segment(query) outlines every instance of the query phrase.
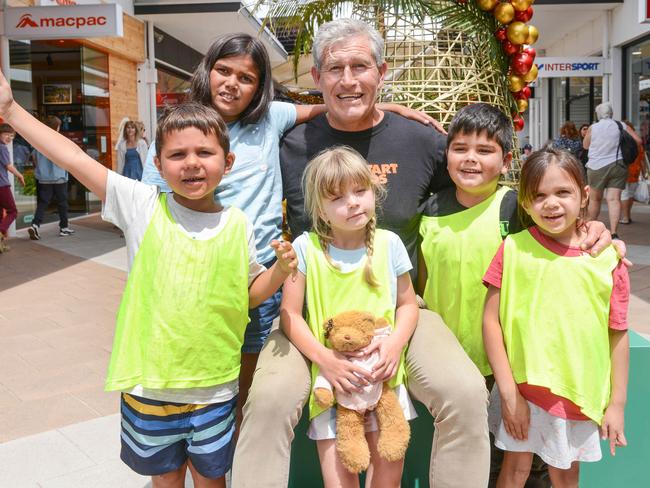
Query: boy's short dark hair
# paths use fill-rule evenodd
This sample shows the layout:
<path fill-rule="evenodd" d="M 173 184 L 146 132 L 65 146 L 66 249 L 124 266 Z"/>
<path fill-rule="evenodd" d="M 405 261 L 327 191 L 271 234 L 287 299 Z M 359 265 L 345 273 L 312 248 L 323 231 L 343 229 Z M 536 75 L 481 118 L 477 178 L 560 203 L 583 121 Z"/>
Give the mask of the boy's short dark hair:
<path fill-rule="evenodd" d="M 216 110 L 196 102 L 188 102 L 178 105 L 168 106 L 164 111 L 158 121 L 155 143 L 156 145 L 156 156 L 160 158 L 165 136 L 171 132 L 188 128 L 198 128 L 204 135 L 213 134 L 217 137 L 219 144 L 226 155 L 230 152 L 230 146 L 228 129 L 222 118 Z"/>
<path fill-rule="evenodd" d="M 10 125 L 5 123 L 1 123 L 3 124 L 0 124 L 0 134 L 5 133 L 10 133 L 15 134 L 15 129 Z"/>
<path fill-rule="evenodd" d="M 49 115 L 45 117 L 44 123 L 50 128 L 54 130 L 58 130 L 61 126 L 62 122 L 61 119 L 56 116 L 52 115 Z"/>
<path fill-rule="evenodd" d="M 447 148 L 459 133 L 469 134 L 478 134 L 485 132 L 488 138 L 496 140 L 505 155 L 512 150 L 512 144 L 513 134 L 512 123 L 509 117 L 496 107 L 486 103 L 473 103 L 462 108 L 456 113 L 449 127 L 447 138 Z"/>

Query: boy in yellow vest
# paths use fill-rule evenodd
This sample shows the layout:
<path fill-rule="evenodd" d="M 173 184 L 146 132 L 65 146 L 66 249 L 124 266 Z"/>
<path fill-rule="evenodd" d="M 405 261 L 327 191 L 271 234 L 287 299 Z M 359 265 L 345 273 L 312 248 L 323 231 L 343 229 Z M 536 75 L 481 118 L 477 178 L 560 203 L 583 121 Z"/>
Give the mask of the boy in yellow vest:
<path fill-rule="evenodd" d="M 274 293 L 297 264 L 291 244 L 273 241 L 278 260 L 268 271 L 256 262 L 253 228 L 243 213 L 235 208 L 224 208 L 213 200 L 214 190 L 233 164 L 226 125 L 215 110 L 196 103 L 174 107 L 160 119 L 156 136 L 156 165 L 172 189 L 174 194 L 159 193 L 158 188 L 125 178 L 97 163 L 71 141 L 36 120 L 14 101 L 9 85 L 0 72 L 0 114 L 39 151 L 72 174 L 104 202 L 102 217 L 123 229 L 127 247 L 129 276 L 120 306 L 106 389 L 122 391 L 122 460 L 136 472 L 152 476 L 153 486 L 183 486 L 187 466 L 197 487 L 225 487 L 225 474 L 230 468 L 234 450 L 235 414 L 241 349 L 249 311 Z"/>
<path fill-rule="evenodd" d="M 454 333 L 466 352 L 484 376 L 492 374 L 483 345 L 482 330 L 482 317 L 486 290 L 481 281 L 482 276 L 503 239 L 508 233 L 522 230 L 517 217 L 517 194 L 506 187 L 498 187 L 499 178 L 508 171 L 512 157 L 512 126 L 508 117 L 495 107 L 481 102 L 464 107 L 458 111 L 449 128 L 447 143 L 447 162 L 449 174 L 455 185 L 431 197 L 426 203 L 420 227 L 422 242 L 419 275 L 419 290 L 428 308 L 440 314 L 446 324 Z"/>

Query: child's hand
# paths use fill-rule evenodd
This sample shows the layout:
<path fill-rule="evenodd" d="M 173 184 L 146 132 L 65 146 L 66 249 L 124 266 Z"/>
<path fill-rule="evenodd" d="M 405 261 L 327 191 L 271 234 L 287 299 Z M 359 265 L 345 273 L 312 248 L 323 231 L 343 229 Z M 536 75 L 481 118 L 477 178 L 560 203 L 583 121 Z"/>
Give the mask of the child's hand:
<path fill-rule="evenodd" d="M 275 251 L 278 265 L 282 271 L 288 274 L 290 273 L 295 276 L 297 270 L 298 262 L 296 255 L 291 243 L 284 241 L 273 240 L 270 245 Z"/>
<path fill-rule="evenodd" d="M 9 109 L 14 100 L 12 92 L 10 86 L 5 77 L 3 73 L 0 70 L 0 114 L 5 114 Z"/>
<path fill-rule="evenodd" d="M 624 407 L 616 404 L 610 404 L 606 410 L 601 425 L 601 436 L 603 440 L 609 439 L 610 449 L 611 456 L 615 456 L 615 450 L 617 446 L 622 447 L 627 446 L 627 442 L 624 433 Z"/>
<path fill-rule="evenodd" d="M 401 353 L 403 349 L 403 345 L 398 343 L 393 334 L 383 338 L 379 338 L 375 340 L 368 346 L 364 350 L 365 355 L 369 355 L 376 351 L 379 351 L 379 360 L 373 369 L 372 377 L 374 382 L 382 382 L 391 378 L 396 374 L 399 364 Z"/>
<path fill-rule="evenodd" d="M 342 391 L 348 394 L 361 391 L 361 387 L 370 383 L 372 379 L 371 373 L 347 360 L 345 356 L 335 351 L 328 349 L 323 359 L 319 364 L 321 374 L 328 380 L 336 391 Z"/>
<path fill-rule="evenodd" d="M 507 433 L 514 438 L 521 441 L 527 440 L 530 421 L 530 410 L 527 402 L 517 389 L 513 395 L 506 396 L 502 396 L 501 402 L 502 412 L 502 417 L 504 421 L 504 425 Z"/>
<path fill-rule="evenodd" d="M 16 176 L 21 185 L 21 186 L 25 186 L 25 183 L 24 176 L 20 173 L 19 172 Z"/>

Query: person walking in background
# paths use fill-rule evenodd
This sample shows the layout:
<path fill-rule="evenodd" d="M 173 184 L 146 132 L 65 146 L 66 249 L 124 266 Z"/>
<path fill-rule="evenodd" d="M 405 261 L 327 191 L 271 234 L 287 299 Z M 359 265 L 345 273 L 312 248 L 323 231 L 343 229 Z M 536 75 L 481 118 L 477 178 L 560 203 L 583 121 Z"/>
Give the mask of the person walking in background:
<path fill-rule="evenodd" d="M 142 179 L 143 167 L 143 163 L 146 159 L 148 148 L 146 141 L 143 139 L 136 122 L 128 120 L 124 125 L 120 140 L 117 145 L 117 172 L 127 177 L 138 181 Z"/>
<path fill-rule="evenodd" d="M 640 137 L 635 131 L 631 122 L 625 120 L 623 121 L 627 126 L 630 133 L 634 138 L 637 144 L 638 150 L 638 155 L 634 162 L 628 166 L 628 175 L 625 188 L 621 194 L 621 216 L 619 223 L 624 224 L 628 224 L 632 223 L 631 215 L 631 211 L 634 201 L 634 196 L 639 180 L 641 173 L 644 178 L 648 178 L 648 169 L 646 163 L 646 157 L 644 148 Z"/>
<path fill-rule="evenodd" d="M 136 126 L 140 133 L 141 138 L 144 140 L 148 147 L 149 144 L 149 140 L 146 136 L 146 130 L 145 126 L 143 122 L 139 120 L 135 121 Z"/>
<path fill-rule="evenodd" d="M 583 141 L 583 147 L 590 150 L 587 165 L 587 180 L 591 190 L 588 208 L 587 220 L 594 220 L 598 218 L 605 188 L 608 190 L 606 197 L 609 216 L 610 230 L 614 239 L 618 238 L 617 231 L 621 210 L 621 194 L 625 186 L 627 178 L 627 168 L 623 161 L 619 148 L 620 132 L 617 124 L 614 120 L 612 105 L 608 102 L 598 105 L 595 110 L 598 121 L 590 126 Z"/>
<path fill-rule="evenodd" d="M 13 196 L 9 179 L 8 173 L 12 173 L 17 178 L 21 185 L 25 184 L 23 175 L 12 164 L 9 152 L 7 146 L 15 137 L 15 131 L 9 124 L 0 124 L 0 253 L 10 250 L 6 243 L 8 236 L 8 229 L 16 218 L 17 214 L 17 210 Z"/>
<path fill-rule="evenodd" d="M 578 156 L 579 161 L 581 162 L 585 171 L 585 177 L 586 175 L 586 169 L 585 167 L 587 163 L 588 159 L 588 149 L 584 149 L 584 139 L 586 135 L 589 128 L 589 124 L 582 124 L 579 129 L 579 133 L 581 144 L 581 149 Z"/>
<path fill-rule="evenodd" d="M 44 155 L 35 149 L 33 155 L 36 169 L 34 175 L 37 182 L 37 206 L 32 225 L 27 229 L 31 240 L 40 240 L 40 234 L 39 229 L 52 197 L 56 200 L 59 217 L 59 236 L 69 236 L 76 232 L 68 226 L 68 172 L 56 165 Z M 58 117 L 50 115 L 45 118 L 45 125 L 59 133 L 62 121 Z"/>
<path fill-rule="evenodd" d="M 582 142 L 575 124 L 571 121 L 566 121 L 560 129 L 560 135 L 553 140 L 553 147 L 557 149 L 562 149 L 568 151 L 575 156 L 578 157 L 582 148 Z"/>

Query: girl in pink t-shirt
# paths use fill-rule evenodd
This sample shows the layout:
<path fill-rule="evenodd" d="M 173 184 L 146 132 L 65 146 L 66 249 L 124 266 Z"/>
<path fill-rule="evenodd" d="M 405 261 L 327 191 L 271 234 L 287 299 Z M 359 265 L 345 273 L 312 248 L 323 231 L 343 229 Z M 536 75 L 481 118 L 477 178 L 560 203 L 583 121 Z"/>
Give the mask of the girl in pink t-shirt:
<path fill-rule="evenodd" d="M 624 431 L 624 408 L 626 397 L 628 364 L 627 307 L 629 296 L 629 280 L 626 269 L 611 253 L 598 263 L 581 260 L 582 252 L 579 245 L 584 236 L 583 217 L 590 189 L 585 185 L 579 164 L 568 152 L 549 149 L 532 153 L 522 170 L 518 200 L 533 228 L 505 239 L 483 279 L 489 288 L 485 305 L 483 333 L 486 351 L 497 382 L 490 400 L 489 417 L 490 430 L 495 434 L 495 446 L 506 451 L 497 487 L 523 487 L 528 477 L 533 455 L 538 454 L 549 466 L 549 473 L 553 487 L 578 487 L 580 461 L 598 461 L 601 457 L 598 432 L 610 441 L 610 451 L 614 456 L 616 446 L 626 446 Z M 610 395 L 598 388 L 599 382 L 585 377 L 591 371 L 586 356 L 598 363 L 605 383 L 611 381 Z M 592 314 L 599 320 L 585 319 L 588 308 L 597 311 Z M 587 351 L 586 343 L 594 347 Z"/>

